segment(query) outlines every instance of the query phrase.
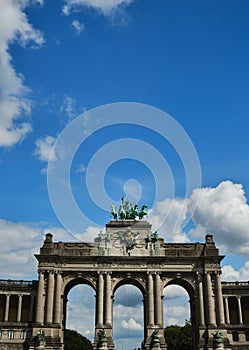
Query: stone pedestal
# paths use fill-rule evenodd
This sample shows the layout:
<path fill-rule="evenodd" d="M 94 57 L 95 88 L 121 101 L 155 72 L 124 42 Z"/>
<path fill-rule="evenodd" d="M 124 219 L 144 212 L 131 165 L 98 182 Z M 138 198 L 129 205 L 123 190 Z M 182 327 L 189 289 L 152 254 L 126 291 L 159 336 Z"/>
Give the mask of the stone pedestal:
<path fill-rule="evenodd" d="M 98 347 L 99 350 L 107 350 L 108 349 L 107 345 L 107 341 L 101 341 Z"/>
<path fill-rule="evenodd" d="M 160 350 L 161 349 L 161 345 L 159 339 L 158 340 L 154 340 L 151 345 L 151 350 Z"/>
<path fill-rule="evenodd" d="M 38 345 L 36 347 L 35 345 L 35 350 L 45 350 L 46 349 L 46 345 L 45 341 L 40 341 Z"/>

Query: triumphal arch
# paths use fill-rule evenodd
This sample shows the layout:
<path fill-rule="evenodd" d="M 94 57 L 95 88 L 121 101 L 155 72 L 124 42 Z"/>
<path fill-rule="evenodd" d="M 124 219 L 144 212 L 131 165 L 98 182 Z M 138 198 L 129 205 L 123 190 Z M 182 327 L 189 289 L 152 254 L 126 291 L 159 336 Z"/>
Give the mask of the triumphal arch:
<path fill-rule="evenodd" d="M 167 243 L 155 232 L 146 218 L 146 205 L 140 209 L 123 199 L 118 213 L 112 208 L 112 218 L 106 226 L 104 231 L 99 233 L 92 243 L 74 242 L 54 242 L 52 233 L 47 233 L 39 254 L 35 255 L 38 261 L 38 281 L 31 282 L 6 280 L 0 280 L 0 349 L 64 350 L 64 332 L 66 323 L 67 295 L 76 284 L 86 284 L 92 287 L 96 293 L 94 350 L 113 350 L 115 346 L 113 339 L 113 297 L 115 292 L 121 285 L 130 284 L 138 287 L 143 296 L 144 314 L 144 336 L 141 347 L 145 350 L 167 350 L 167 345 L 164 338 L 163 309 L 163 290 L 166 286 L 174 284 L 184 287 L 189 296 L 191 320 L 193 331 L 193 350 L 209 350 L 217 349 L 244 350 L 249 348 L 249 284 L 236 282 L 232 283 L 220 282 L 221 268 L 220 263 L 223 258 L 219 253 L 211 234 L 206 235 L 204 243 Z"/>

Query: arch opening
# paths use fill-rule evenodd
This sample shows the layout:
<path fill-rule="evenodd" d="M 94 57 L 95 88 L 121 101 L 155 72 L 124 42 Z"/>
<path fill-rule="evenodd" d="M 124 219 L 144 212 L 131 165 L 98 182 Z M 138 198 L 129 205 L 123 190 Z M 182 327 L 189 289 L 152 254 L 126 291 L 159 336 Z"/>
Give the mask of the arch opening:
<path fill-rule="evenodd" d="M 190 316 L 189 297 L 188 293 L 185 288 L 176 284 L 172 284 L 165 287 L 163 293 L 164 299 L 163 297 L 164 323 L 165 327 L 172 325 L 177 325 L 182 326 L 185 324 L 185 320 L 190 320 Z"/>
<path fill-rule="evenodd" d="M 113 317 L 113 337 L 115 345 L 115 349 L 119 350 L 141 348 L 141 343 L 144 338 L 144 316 L 143 295 L 139 287 L 133 284 L 127 283 L 123 283 L 116 288 L 114 292 Z"/>
<path fill-rule="evenodd" d="M 65 328 L 68 329 L 75 330 L 79 333 L 93 342 L 95 329 L 95 292 L 93 288 L 87 284 L 80 283 L 70 288 L 67 292 L 66 305 L 64 309 L 65 324 Z"/>
<path fill-rule="evenodd" d="M 195 294 L 193 287 L 189 283 L 183 279 L 178 280 L 173 280 L 164 288 L 163 295 L 164 325 L 165 329 L 167 326 L 170 333 L 171 326 L 175 326 L 174 333 L 180 331 L 181 336 L 177 338 L 181 338 L 183 336 L 182 331 L 188 338 L 189 346 L 196 346 L 196 334 L 195 330 L 197 326 L 197 312 L 195 300 L 194 296 Z M 174 336 L 170 341 L 174 343 Z M 170 340 L 166 338 L 166 342 Z"/>

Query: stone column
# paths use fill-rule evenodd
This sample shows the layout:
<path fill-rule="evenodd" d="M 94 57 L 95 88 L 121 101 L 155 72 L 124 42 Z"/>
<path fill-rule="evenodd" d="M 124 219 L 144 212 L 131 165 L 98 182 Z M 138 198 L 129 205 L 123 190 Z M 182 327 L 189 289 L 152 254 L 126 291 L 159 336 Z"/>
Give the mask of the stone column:
<path fill-rule="evenodd" d="M 241 305 L 241 301 L 240 297 L 237 297 L 238 308 L 238 312 L 239 324 L 243 324 L 242 313 Z"/>
<path fill-rule="evenodd" d="M 216 299 L 217 315 L 216 313 L 217 319 L 217 326 L 224 325 L 225 322 L 224 317 L 224 311 L 222 294 L 222 290 L 220 278 L 220 274 L 218 271 L 215 276 L 215 283 L 216 295 Z"/>
<path fill-rule="evenodd" d="M 211 277 L 210 273 L 207 272 L 206 275 L 206 282 L 207 294 L 208 312 L 208 324 L 211 325 L 215 326 L 215 310 L 214 306 L 213 293 Z"/>
<path fill-rule="evenodd" d="M 34 296 L 35 295 L 31 294 L 30 306 L 29 321 L 31 322 L 33 321 L 34 309 Z"/>
<path fill-rule="evenodd" d="M 161 287 L 161 279 L 159 273 L 157 273 L 156 276 L 156 282 L 155 286 L 156 290 L 155 297 L 155 309 L 156 313 L 155 318 L 155 324 L 159 326 L 161 326 L 163 325 L 162 316 L 162 304 Z"/>
<path fill-rule="evenodd" d="M 199 324 L 200 326 L 204 326 L 205 324 L 204 304 L 203 301 L 203 287 L 202 276 L 198 276 L 198 285 L 199 307 Z"/>
<path fill-rule="evenodd" d="M 105 324 L 108 325 L 112 325 L 112 306 L 111 289 L 111 277 L 110 273 L 107 273 L 106 276 L 105 293 Z"/>
<path fill-rule="evenodd" d="M 148 273 L 148 278 L 147 282 L 148 288 L 147 287 L 148 293 L 148 303 L 147 301 L 148 309 L 148 325 L 153 326 L 154 326 L 154 305 L 153 282 L 153 278 L 151 273 Z"/>
<path fill-rule="evenodd" d="M 8 322 L 9 318 L 9 314 L 10 298 L 10 294 L 6 294 L 6 298 L 5 309 L 5 314 L 4 321 L 7 322 Z"/>
<path fill-rule="evenodd" d="M 225 308 L 226 324 L 230 324 L 230 319 L 229 310 L 228 301 L 228 297 L 226 296 L 225 298 L 224 296 Z"/>
<path fill-rule="evenodd" d="M 54 274 L 53 270 L 52 272 L 50 271 L 48 275 L 48 279 L 47 294 L 47 300 L 46 317 L 46 323 L 52 323 L 53 319 L 53 311 L 54 293 Z"/>
<path fill-rule="evenodd" d="M 22 299 L 23 295 L 18 295 L 18 305 L 17 318 L 17 322 L 20 322 L 21 321 L 22 305 Z"/>
<path fill-rule="evenodd" d="M 97 292 L 97 317 L 96 324 L 99 326 L 103 326 L 103 308 L 104 292 L 104 288 L 103 290 L 104 284 L 102 272 L 98 274 Z"/>
<path fill-rule="evenodd" d="M 61 323 L 61 311 L 62 297 L 61 293 L 62 283 L 62 277 L 60 273 L 57 273 L 56 278 L 56 284 L 55 301 L 55 308 L 54 319 L 54 323 L 59 324 Z"/>
<path fill-rule="evenodd" d="M 39 276 L 38 290 L 37 303 L 36 318 L 36 322 L 42 324 L 44 323 L 44 314 L 45 300 L 45 296 L 44 277 L 44 273 L 40 271 Z"/>
<path fill-rule="evenodd" d="M 163 300 L 164 296 L 162 293 L 161 300 L 161 306 L 162 304 L 161 312 L 162 326 L 164 326 L 164 315 L 163 304 Z"/>

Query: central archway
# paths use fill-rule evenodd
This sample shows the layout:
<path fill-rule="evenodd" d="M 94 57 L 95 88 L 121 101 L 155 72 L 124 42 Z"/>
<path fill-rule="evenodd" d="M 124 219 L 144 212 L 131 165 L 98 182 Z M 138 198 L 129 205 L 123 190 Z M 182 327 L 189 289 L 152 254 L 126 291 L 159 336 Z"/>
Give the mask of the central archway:
<path fill-rule="evenodd" d="M 135 286 L 131 284 L 123 284 L 116 289 L 113 301 L 114 301 L 113 308 L 113 334 L 115 349 L 119 350 L 141 348 L 141 343 L 144 338 L 144 315 L 143 296 L 141 291 Z"/>
<path fill-rule="evenodd" d="M 144 340 L 146 336 L 145 331 L 145 319 L 144 298 L 145 290 L 144 286 L 138 278 L 131 278 L 129 275 L 128 277 L 117 279 L 113 289 L 113 330 L 115 346 L 116 350 L 121 350 L 139 348 L 142 346 L 141 344 Z"/>

